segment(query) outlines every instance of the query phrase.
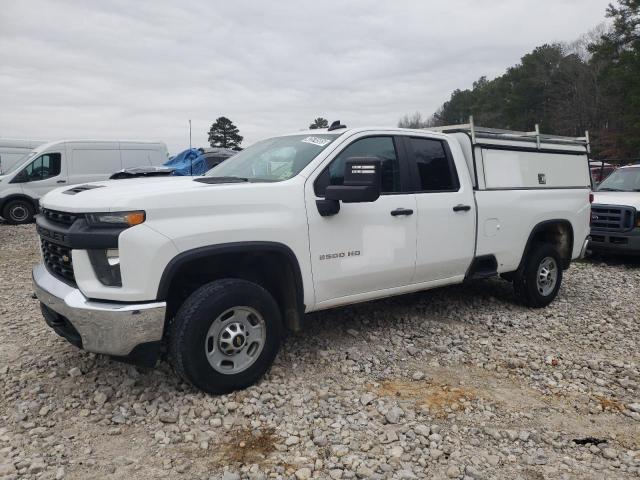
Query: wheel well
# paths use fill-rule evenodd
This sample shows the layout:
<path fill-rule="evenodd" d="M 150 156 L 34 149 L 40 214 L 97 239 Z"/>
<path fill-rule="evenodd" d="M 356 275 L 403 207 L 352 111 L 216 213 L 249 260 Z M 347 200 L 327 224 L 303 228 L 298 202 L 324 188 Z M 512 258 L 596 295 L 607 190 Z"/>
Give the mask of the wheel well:
<path fill-rule="evenodd" d="M 570 265 L 573 249 L 573 229 L 570 223 L 566 220 L 550 220 L 539 224 L 533 229 L 528 240 L 520 265 L 519 270 L 523 267 L 526 257 L 534 244 L 539 243 L 545 243 L 554 246 L 560 255 L 563 269 L 567 269 Z"/>
<path fill-rule="evenodd" d="M 247 280 L 262 286 L 273 296 L 280 308 L 285 327 L 294 331 L 300 330 L 304 310 L 301 274 L 296 260 L 291 258 L 292 252 L 278 249 L 263 249 L 231 251 L 212 252 L 207 254 L 201 251 L 191 255 L 186 255 L 169 265 L 162 278 L 157 298 L 167 302 L 167 320 L 172 319 L 185 299 L 201 286 L 212 281 L 225 278 L 234 278 Z"/>
<path fill-rule="evenodd" d="M 39 202 L 36 200 L 26 195 L 14 194 L 2 199 L 2 204 L 0 205 L 0 209 L 4 209 L 5 206 L 9 203 L 16 200 L 22 200 L 26 201 L 31 204 L 36 212 L 38 211 Z"/>

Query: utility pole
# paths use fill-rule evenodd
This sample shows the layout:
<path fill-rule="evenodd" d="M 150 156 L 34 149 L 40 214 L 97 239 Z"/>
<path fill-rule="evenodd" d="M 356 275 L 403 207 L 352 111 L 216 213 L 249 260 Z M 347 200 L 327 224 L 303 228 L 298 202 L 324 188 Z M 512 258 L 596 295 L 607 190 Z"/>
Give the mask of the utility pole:
<path fill-rule="evenodd" d="M 191 119 L 189 119 L 189 155 L 191 155 L 192 145 L 192 136 Z M 191 159 L 190 162 L 190 176 L 193 176 L 193 159 Z"/>

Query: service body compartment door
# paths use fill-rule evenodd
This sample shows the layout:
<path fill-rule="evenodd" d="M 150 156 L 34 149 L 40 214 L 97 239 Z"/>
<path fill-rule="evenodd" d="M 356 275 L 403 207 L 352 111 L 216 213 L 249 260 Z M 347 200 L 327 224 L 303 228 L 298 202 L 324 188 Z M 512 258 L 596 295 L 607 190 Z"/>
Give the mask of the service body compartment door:
<path fill-rule="evenodd" d="M 318 177 L 307 182 L 305 192 L 309 229 L 311 260 L 316 299 L 316 303 L 325 306 L 343 303 L 336 299 L 365 294 L 410 284 L 415 269 L 416 247 L 416 202 L 414 193 L 405 193 L 401 176 L 404 165 L 401 161 L 398 148 L 399 138 L 387 135 L 376 135 L 369 133 L 358 135 L 329 161 Z M 322 185 L 341 184 L 345 161 L 354 157 L 378 157 L 382 162 L 382 194 L 375 202 L 361 203 L 341 203 L 339 212 L 331 216 L 320 216 L 315 200 L 323 197 Z M 406 214 L 390 213 L 401 208 Z"/>
<path fill-rule="evenodd" d="M 413 169 L 414 189 L 416 193 L 417 215 L 417 249 L 416 268 L 413 284 L 464 276 L 474 257 L 476 228 L 476 208 L 470 175 L 459 146 L 453 143 L 454 152 L 446 140 L 424 136 L 412 136 L 405 140 L 409 163 Z"/>
<path fill-rule="evenodd" d="M 487 148 L 481 149 L 485 183 L 485 189 L 490 190 L 527 189 L 590 188 L 590 180 L 587 155 L 585 151 L 575 151 L 569 150 L 550 153 L 546 151 L 525 151 Z"/>

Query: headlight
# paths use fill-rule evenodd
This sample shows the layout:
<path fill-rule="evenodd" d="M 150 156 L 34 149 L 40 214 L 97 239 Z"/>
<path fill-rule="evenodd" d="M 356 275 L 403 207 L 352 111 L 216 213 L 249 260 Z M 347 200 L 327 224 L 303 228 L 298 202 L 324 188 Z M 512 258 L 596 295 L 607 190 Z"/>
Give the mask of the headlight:
<path fill-rule="evenodd" d="M 119 249 L 108 249 L 106 250 L 88 250 L 88 254 L 92 265 L 98 279 L 103 285 L 115 287 L 122 286 L 119 256 Z"/>
<path fill-rule="evenodd" d="M 145 221 L 146 216 L 144 211 L 132 211 L 128 212 L 118 212 L 96 213 L 92 213 L 86 214 L 87 221 L 91 226 L 112 227 L 116 227 L 125 228 L 141 224 Z"/>

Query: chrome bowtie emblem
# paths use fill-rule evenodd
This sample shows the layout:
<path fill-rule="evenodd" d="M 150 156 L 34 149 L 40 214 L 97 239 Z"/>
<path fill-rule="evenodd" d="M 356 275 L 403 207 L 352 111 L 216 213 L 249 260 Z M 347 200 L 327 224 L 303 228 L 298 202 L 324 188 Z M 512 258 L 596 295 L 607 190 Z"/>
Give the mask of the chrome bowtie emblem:
<path fill-rule="evenodd" d="M 70 261 L 70 257 L 66 255 L 62 255 L 62 257 L 61 257 L 63 261 L 64 262 L 66 263 Z"/>

